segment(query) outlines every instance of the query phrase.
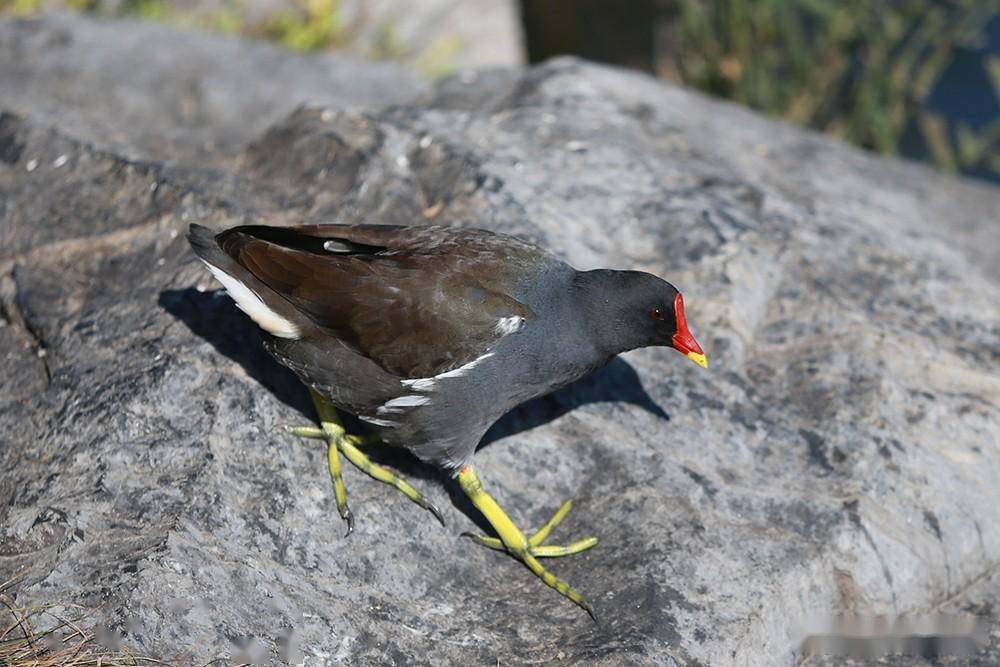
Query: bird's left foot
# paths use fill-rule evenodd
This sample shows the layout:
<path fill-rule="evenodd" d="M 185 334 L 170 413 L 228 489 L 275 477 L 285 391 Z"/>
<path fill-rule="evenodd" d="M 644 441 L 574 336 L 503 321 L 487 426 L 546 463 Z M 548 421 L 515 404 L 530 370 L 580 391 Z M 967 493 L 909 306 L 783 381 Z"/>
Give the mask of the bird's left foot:
<path fill-rule="evenodd" d="M 553 529 L 559 525 L 568 514 L 572 507 L 572 500 L 567 500 L 560 507 L 554 515 L 540 528 L 528 538 L 528 553 L 537 557 L 560 557 L 576 554 L 591 548 L 598 543 L 598 538 L 592 536 L 581 539 L 564 546 L 550 545 L 543 544 Z M 500 539 L 465 532 L 461 534 L 470 538 L 477 543 L 492 549 L 506 551 L 507 548 Z"/>
<path fill-rule="evenodd" d="M 341 453 L 354 465 L 375 479 L 392 486 L 401 492 L 418 505 L 429 511 L 444 525 L 444 520 L 440 510 L 423 495 L 403 479 L 388 469 L 373 462 L 358 447 L 362 445 L 369 444 L 378 438 L 365 437 L 347 433 L 341 423 L 334 407 L 320 395 L 313 391 L 312 396 L 320 418 L 320 427 L 310 426 L 285 427 L 288 432 L 297 436 L 325 440 L 328 447 L 328 462 L 331 479 L 333 483 L 338 511 L 348 525 L 347 536 L 353 531 L 354 519 L 346 500 L 346 490 L 343 480 L 339 457 Z"/>

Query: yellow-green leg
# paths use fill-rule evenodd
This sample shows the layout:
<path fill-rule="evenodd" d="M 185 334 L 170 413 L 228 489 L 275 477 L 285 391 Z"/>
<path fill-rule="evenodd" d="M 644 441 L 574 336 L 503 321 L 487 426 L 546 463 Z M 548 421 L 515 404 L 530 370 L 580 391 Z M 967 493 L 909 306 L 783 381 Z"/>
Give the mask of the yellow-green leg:
<path fill-rule="evenodd" d="M 596 621 L 596 616 L 590 603 L 579 593 L 544 567 L 536 558 L 570 555 L 590 548 L 597 544 L 597 538 L 591 537 L 575 542 L 565 547 L 541 545 L 549 534 L 567 515 L 571 507 L 571 502 L 567 501 L 546 524 L 529 539 L 518 528 L 491 496 L 485 491 L 472 466 L 465 466 L 459 470 L 458 478 L 460 486 L 478 510 L 484 515 L 498 535 L 500 539 L 470 535 L 477 543 L 493 548 L 505 550 L 523 562 L 531 571 L 548 585 L 584 609 Z"/>
<path fill-rule="evenodd" d="M 286 428 L 290 433 L 302 437 L 320 439 L 327 441 L 329 469 L 334 488 L 336 501 L 339 513 L 348 525 L 347 536 L 353 531 L 354 519 L 346 501 L 346 490 L 343 482 L 339 457 L 341 453 L 354 465 L 378 481 L 391 485 L 422 507 L 428 510 L 444 525 L 443 517 L 438 508 L 407 482 L 386 468 L 374 463 L 359 449 L 359 445 L 370 444 L 374 439 L 346 433 L 335 408 L 322 396 L 313 390 L 310 391 L 320 419 L 320 427 L 306 426 Z"/>
<path fill-rule="evenodd" d="M 349 536 L 354 528 L 354 518 L 347 504 L 346 495 L 346 488 L 343 481 L 336 439 L 332 438 L 328 440 L 328 463 L 329 471 L 334 488 L 336 504 L 340 515 L 347 524 L 348 528 L 345 537 Z"/>

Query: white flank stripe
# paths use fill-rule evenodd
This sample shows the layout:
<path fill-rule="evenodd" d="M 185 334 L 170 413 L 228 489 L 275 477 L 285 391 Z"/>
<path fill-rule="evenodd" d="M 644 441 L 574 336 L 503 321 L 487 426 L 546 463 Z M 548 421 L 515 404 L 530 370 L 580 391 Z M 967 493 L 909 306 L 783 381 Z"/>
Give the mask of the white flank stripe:
<path fill-rule="evenodd" d="M 442 373 L 430 378 L 422 378 L 401 380 L 401 384 L 412 389 L 419 391 L 429 391 L 434 388 L 436 381 L 443 379 L 461 377 L 465 375 L 481 362 L 495 354 L 492 352 L 488 352 L 467 363 L 455 369 Z M 387 406 L 400 399 L 394 399 L 385 404 Z M 431 399 L 427 398 L 422 404 L 427 402 Z M 426 397 L 413 397 L 411 398 L 424 398 Z"/>
<path fill-rule="evenodd" d="M 517 332 L 524 326 L 525 318 L 518 316 L 503 317 L 498 321 L 494 328 L 495 332 L 501 336 L 505 336 Z"/>
<path fill-rule="evenodd" d="M 493 356 L 494 352 L 489 352 L 462 366 L 453 370 L 434 376 L 434 379 L 442 379 L 447 378 L 460 377 L 465 375 L 481 362 L 486 359 Z"/>
<path fill-rule="evenodd" d="M 435 383 L 434 378 L 421 378 L 419 379 L 411 379 L 401 380 L 401 384 L 417 391 L 429 391 L 434 387 Z"/>
<path fill-rule="evenodd" d="M 240 281 L 216 267 L 202 260 L 213 275 L 225 288 L 227 292 L 234 300 L 237 306 L 246 313 L 263 329 L 276 337 L 293 339 L 300 337 L 300 331 L 296 325 L 272 310 L 250 289 Z"/>
<path fill-rule="evenodd" d="M 414 395 L 407 395 L 391 399 L 377 409 L 377 414 L 382 414 L 394 412 L 401 412 L 406 409 L 420 406 L 430 402 L 430 397 Z"/>
<path fill-rule="evenodd" d="M 359 416 L 359 419 L 366 422 L 377 426 L 386 427 L 393 427 L 398 426 L 398 422 L 396 422 L 389 420 L 375 418 L 373 417 Z"/>

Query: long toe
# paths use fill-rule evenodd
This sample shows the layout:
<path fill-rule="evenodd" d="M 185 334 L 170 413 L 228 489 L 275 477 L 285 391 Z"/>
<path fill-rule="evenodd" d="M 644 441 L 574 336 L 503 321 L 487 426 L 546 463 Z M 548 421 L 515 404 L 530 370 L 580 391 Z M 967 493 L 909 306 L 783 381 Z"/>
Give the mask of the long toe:
<path fill-rule="evenodd" d="M 374 479 L 394 487 L 419 506 L 431 512 L 443 527 L 445 524 L 443 516 L 439 509 L 404 479 L 385 467 L 372 462 L 366 454 L 362 452 L 349 437 L 340 437 L 337 443 L 338 448 L 351 463 Z"/>
<path fill-rule="evenodd" d="M 283 429 L 292 435 L 299 437 L 326 440 L 326 435 L 322 429 L 312 425 L 302 426 L 283 425 Z"/>
<path fill-rule="evenodd" d="M 596 623 L 596 615 L 592 605 L 584 596 L 546 568 L 533 556 L 529 554 L 517 555 L 527 567 L 546 584 L 585 610 Z"/>
<path fill-rule="evenodd" d="M 552 558 L 576 554 L 596 546 L 598 539 L 592 536 L 581 539 L 564 546 L 542 544 L 552 531 L 556 527 L 565 519 L 572 507 L 572 500 L 566 500 L 548 521 L 528 539 L 527 553 L 537 557 Z M 470 538 L 478 544 L 496 550 L 509 550 L 499 538 L 485 536 L 464 532 L 462 536 Z"/>
<path fill-rule="evenodd" d="M 547 522 L 529 538 L 529 544 L 533 545 L 538 545 L 545 541 L 553 529 L 559 525 L 565 518 L 572 508 L 572 500 L 566 500 Z"/>
<path fill-rule="evenodd" d="M 561 557 L 576 554 L 594 547 L 599 542 L 596 537 L 590 536 L 564 546 L 552 545 L 538 545 L 529 548 L 529 552 L 536 557 L 544 557 L 548 558 L 557 557 Z"/>
<path fill-rule="evenodd" d="M 529 545 L 526 551 L 532 556 L 546 558 L 562 557 L 580 553 L 597 545 L 599 541 L 597 537 L 590 536 L 566 545 Z M 464 531 L 460 536 L 469 538 L 481 546 L 500 551 L 509 551 L 500 539 L 486 536 L 479 535 Z"/>

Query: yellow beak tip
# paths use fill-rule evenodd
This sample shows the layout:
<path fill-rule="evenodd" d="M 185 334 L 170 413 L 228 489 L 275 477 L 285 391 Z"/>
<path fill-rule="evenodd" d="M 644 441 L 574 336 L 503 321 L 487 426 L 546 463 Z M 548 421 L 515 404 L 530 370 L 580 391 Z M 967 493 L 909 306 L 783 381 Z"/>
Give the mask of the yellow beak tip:
<path fill-rule="evenodd" d="M 708 368 L 708 362 L 706 354 L 700 354 L 693 352 L 689 352 L 685 355 L 695 363 L 703 368 Z"/>

